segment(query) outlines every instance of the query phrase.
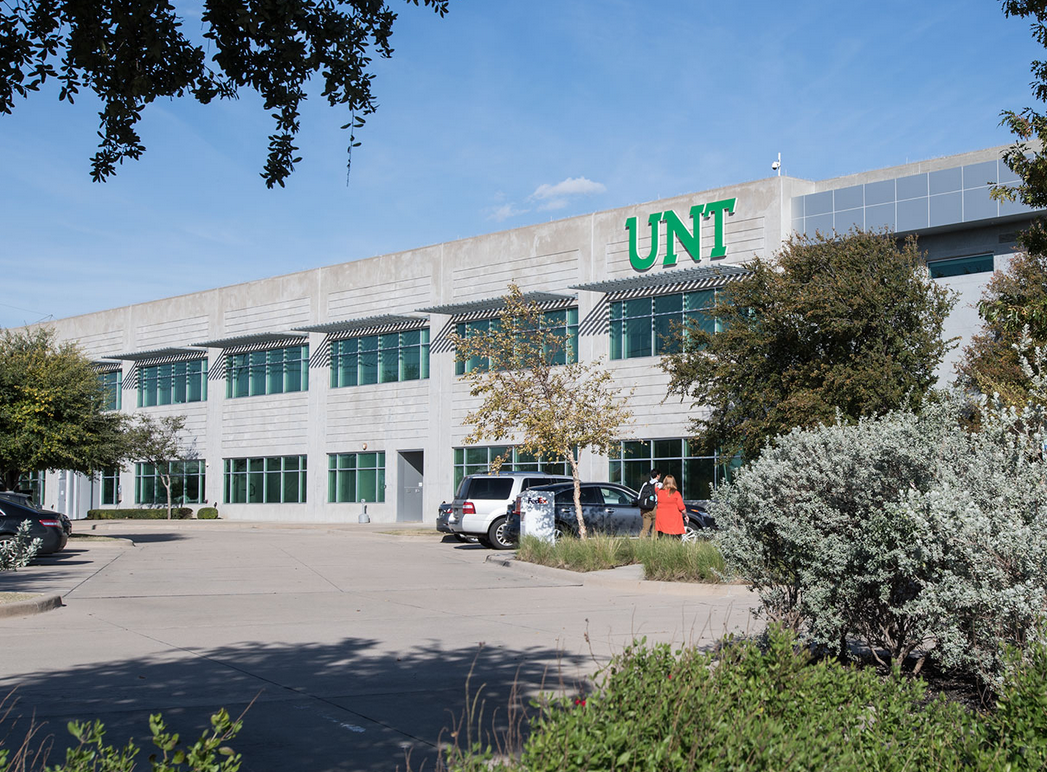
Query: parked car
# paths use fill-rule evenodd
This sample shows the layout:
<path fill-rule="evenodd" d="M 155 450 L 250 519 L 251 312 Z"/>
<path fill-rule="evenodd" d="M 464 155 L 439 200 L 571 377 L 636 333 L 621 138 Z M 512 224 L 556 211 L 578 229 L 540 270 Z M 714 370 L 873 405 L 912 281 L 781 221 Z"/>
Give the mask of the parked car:
<path fill-rule="evenodd" d="M 468 475 L 462 481 L 454 498 L 448 524 L 453 533 L 474 537 L 486 547 L 498 549 L 513 549 L 516 543 L 508 539 L 505 529 L 510 507 L 522 491 L 535 487 L 559 482 L 570 481 L 569 477 L 538 472 L 506 472 L 497 474 L 489 473 Z"/>
<path fill-rule="evenodd" d="M 444 502 L 439 505 L 438 514 L 436 520 L 436 527 L 439 532 L 453 535 L 457 541 L 475 543 L 477 538 L 453 531 L 448 523 L 452 513 L 452 504 Z"/>
<path fill-rule="evenodd" d="M 581 483 L 580 492 L 583 520 L 589 532 L 631 536 L 639 535 L 642 527 L 642 517 L 638 504 L 638 493 L 625 486 L 612 483 Z M 577 534 L 577 521 L 574 505 L 574 485 L 570 483 L 536 487 L 531 490 L 546 492 L 555 499 L 555 528 L 558 535 Z M 695 539 L 701 531 L 715 527 L 715 522 L 708 514 L 704 502 L 685 502 L 685 532 L 683 538 L 688 541 Z M 518 542 L 520 530 L 521 506 L 518 497 L 507 521 L 506 534 L 508 539 Z"/>
<path fill-rule="evenodd" d="M 31 494 L 13 491 L 0 491 L 0 499 L 7 500 L 33 510 L 40 511 L 45 511 L 33 502 Z M 72 532 L 71 520 L 64 513 L 52 512 L 51 514 L 57 515 L 61 522 L 63 530 L 67 536 L 71 536 Z"/>
<path fill-rule="evenodd" d="M 0 498 L 0 541 L 13 539 L 22 521 L 29 521 L 31 538 L 41 538 L 41 545 L 37 554 L 50 554 L 62 550 L 67 544 L 68 536 L 63 527 L 60 513 L 30 508 L 13 502 L 6 498 Z"/>

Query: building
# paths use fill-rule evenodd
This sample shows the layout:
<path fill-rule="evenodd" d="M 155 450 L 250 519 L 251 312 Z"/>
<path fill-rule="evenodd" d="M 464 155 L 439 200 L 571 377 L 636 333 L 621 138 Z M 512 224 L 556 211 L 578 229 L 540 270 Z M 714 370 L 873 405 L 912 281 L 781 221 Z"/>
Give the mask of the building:
<path fill-rule="evenodd" d="M 658 335 L 673 320 L 709 301 L 717 287 L 743 276 L 747 259 L 775 254 L 790 233 L 888 227 L 899 234 L 918 233 L 932 276 L 961 294 L 946 334 L 968 337 L 979 321 L 973 305 L 991 272 L 1004 266 L 1016 247 L 1016 232 L 1034 216 L 1026 206 L 992 200 L 989 185 L 1015 181 L 996 148 L 816 182 L 783 176 L 191 294 L 55 321 L 58 339 L 76 341 L 96 364 L 116 410 L 185 415 L 194 452 L 175 468 L 181 497 L 194 506 L 217 502 L 223 518 L 286 521 L 356 521 L 365 509 L 372 521 L 431 520 L 463 474 L 481 469 L 504 448 L 463 447 L 463 419 L 473 403 L 458 375 L 468 363 L 457 363 L 448 337 L 455 328 L 483 327 L 495 316 L 509 281 L 514 281 L 575 338 L 581 359 L 603 357 L 619 382 L 634 388 L 634 423 L 625 429 L 618 458 L 582 456 L 584 477 L 635 482 L 653 464 L 680 472 L 687 498 L 703 498 L 728 467 L 728 459 L 689 455 L 686 406 L 665 401 L 667 377 L 657 366 Z M 92 506 L 129 507 L 164 499 L 153 469 L 141 464 L 93 480 L 61 471 L 45 475 L 43 503 L 79 518 Z M 515 467 L 539 463 L 515 454 Z"/>

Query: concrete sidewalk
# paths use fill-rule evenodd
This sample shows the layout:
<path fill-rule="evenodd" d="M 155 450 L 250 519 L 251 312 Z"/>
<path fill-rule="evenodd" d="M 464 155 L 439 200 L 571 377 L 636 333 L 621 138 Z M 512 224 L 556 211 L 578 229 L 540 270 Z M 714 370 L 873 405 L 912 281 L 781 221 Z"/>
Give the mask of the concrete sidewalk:
<path fill-rule="evenodd" d="M 649 588 L 599 586 L 568 572 L 509 570 L 487 559 L 495 554 L 476 545 L 443 542 L 436 532 L 371 524 L 292 526 L 202 521 L 100 523 L 95 532 L 131 540 L 74 542 L 67 551 L 0 578 L 0 591 L 60 592 L 67 606 L 38 616 L 0 620 L 0 642 L 6 657 L 1 687 L 17 688 L 20 714 L 45 719 L 59 746 L 67 742 L 64 726 L 69 719 L 102 719 L 113 742 L 134 735 L 148 756 L 147 715 L 159 711 L 184 738 L 198 735 L 213 710 L 224 706 L 236 715 L 252 702 L 242 734 L 230 744 L 244 755 L 246 770 L 404 770 L 404 751 L 410 751 L 412 769 L 432 769 L 436 747 L 466 707 L 466 681 L 473 693 L 482 688 L 488 726 L 502 726 L 514 691 L 581 688 L 586 676 L 635 637 L 708 644 L 727 631 L 750 630 L 749 596 L 734 588 L 683 595 L 648 592 Z"/>

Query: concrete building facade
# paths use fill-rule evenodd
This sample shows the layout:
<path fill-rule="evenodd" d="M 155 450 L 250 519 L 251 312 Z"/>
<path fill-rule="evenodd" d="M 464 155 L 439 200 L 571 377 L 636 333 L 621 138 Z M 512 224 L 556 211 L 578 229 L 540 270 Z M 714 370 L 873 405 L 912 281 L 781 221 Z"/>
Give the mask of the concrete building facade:
<path fill-rule="evenodd" d="M 688 498 L 703 498 L 729 467 L 729 460 L 689 454 L 687 406 L 666 398 L 667 376 L 658 368 L 658 330 L 710 300 L 715 289 L 744 275 L 745 261 L 777 252 L 791 233 L 845 232 L 854 227 L 918 234 L 932 276 L 961 294 L 946 333 L 968 338 L 979 322 L 974 305 L 992 271 L 1004 267 L 1016 248 L 1016 232 L 1036 214 L 1022 205 L 994 201 L 989 185 L 1015 181 L 996 148 L 815 182 L 783 176 L 150 302 L 54 321 L 58 339 L 79 343 L 111 390 L 113 410 L 186 415 L 187 459 L 177 467 L 180 494 L 192 508 L 216 503 L 224 518 L 287 521 L 355 521 L 364 510 L 373 521 L 434 520 L 439 503 L 451 500 L 458 479 L 510 445 L 465 448 L 463 419 L 475 404 L 461 378 L 449 336 L 495 317 L 509 282 L 515 282 L 573 336 L 581 360 L 603 358 L 619 384 L 633 390 L 634 422 L 623 429 L 619 458 L 582 454 L 582 472 L 587 479 L 633 482 L 653 463 L 680 471 Z M 133 465 L 92 480 L 66 472 L 46 473 L 41 503 L 81 518 L 90 507 L 136 507 L 158 500 L 155 469 Z M 515 455 L 511 463 L 522 469 L 540 462 Z M 958 349 L 941 368 L 949 377 Z"/>

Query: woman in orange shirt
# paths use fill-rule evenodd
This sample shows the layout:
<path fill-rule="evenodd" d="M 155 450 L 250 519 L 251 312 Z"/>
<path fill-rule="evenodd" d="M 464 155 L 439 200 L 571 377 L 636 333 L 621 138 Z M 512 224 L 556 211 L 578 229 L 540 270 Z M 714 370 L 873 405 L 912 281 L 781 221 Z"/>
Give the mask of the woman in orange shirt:
<path fill-rule="evenodd" d="M 656 512 L 655 525 L 658 533 L 680 537 L 685 532 L 684 523 L 685 506 L 681 495 L 677 488 L 675 478 L 671 475 L 666 475 L 662 481 L 662 487 L 657 493 L 658 502 Z"/>

